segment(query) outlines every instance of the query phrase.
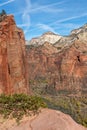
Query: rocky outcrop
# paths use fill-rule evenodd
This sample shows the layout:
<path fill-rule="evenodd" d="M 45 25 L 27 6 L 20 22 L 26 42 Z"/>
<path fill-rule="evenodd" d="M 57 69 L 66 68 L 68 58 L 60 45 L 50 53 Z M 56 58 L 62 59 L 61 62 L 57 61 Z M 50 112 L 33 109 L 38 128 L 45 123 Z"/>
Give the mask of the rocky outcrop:
<path fill-rule="evenodd" d="M 40 113 L 38 113 L 40 114 L 34 117 L 28 118 L 26 118 L 23 120 L 22 121 L 18 126 L 13 122 L 12 121 L 12 120 L 5 122 L 0 125 L 0 129 L 3 130 L 87 130 L 87 128 L 84 127 L 78 124 L 68 115 L 61 113 L 63 112 L 53 110 L 45 109 Z"/>
<path fill-rule="evenodd" d="M 53 45 L 57 48 L 62 50 L 62 49 L 66 48 L 72 44 L 73 44 L 74 41 L 79 39 L 79 40 L 84 42 L 87 43 L 87 24 L 83 25 L 82 27 L 75 29 L 71 31 L 70 35 L 65 36 L 61 36 L 57 34 L 55 34 L 51 32 L 44 33 L 44 34 L 38 37 L 34 38 L 33 37 L 30 41 L 26 41 L 26 44 L 29 45 L 35 46 L 39 46 L 44 44 L 44 42 L 48 42 Z"/>
<path fill-rule="evenodd" d="M 34 46 L 27 46 L 27 55 L 29 70 L 30 80 L 30 84 L 31 88 L 35 90 L 36 93 L 36 87 L 37 89 L 37 93 L 39 90 L 41 94 L 45 92 L 53 94 L 61 93 L 70 94 L 75 94 L 79 95 L 83 94 L 87 95 L 87 85 L 86 81 L 87 77 L 87 36 L 87 24 L 85 24 L 85 25 L 77 29 L 73 30 L 69 36 L 60 37 L 55 43 L 51 44 L 50 41 L 42 44 L 42 42 L 40 41 L 35 42 Z M 45 35 L 42 35 L 39 39 L 43 36 L 48 36 L 49 34 L 50 33 L 45 33 Z M 39 42 L 41 42 L 41 46 L 39 43 Z M 50 35 L 53 35 L 52 32 Z"/>
<path fill-rule="evenodd" d="M 77 29 L 72 30 L 69 36 L 65 36 L 60 38 L 54 45 L 54 46 L 62 49 L 67 47 L 71 45 L 69 44 L 73 44 L 74 41 L 79 39 L 79 40 L 84 42 L 87 43 L 87 24 L 85 24 L 85 25 Z"/>
<path fill-rule="evenodd" d="M 28 91 L 26 79 L 26 69 L 25 64 L 26 58 L 25 45 L 25 41 L 24 37 L 23 32 L 20 28 L 17 28 L 15 23 L 14 18 L 12 15 L 7 15 L 4 20 L 0 22 L 0 94 L 3 93 L 7 94 L 20 93 L 27 93 Z"/>
<path fill-rule="evenodd" d="M 58 82 L 57 83 L 56 87 L 59 88 L 61 88 L 62 91 L 63 89 L 68 92 L 70 89 L 71 91 L 71 93 L 77 93 L 79 95 L 80 93 L 83 94 L 87 93 L 87 87 L 86 83 L 87 75 L 87 50 L 86 52 L 87 48 L 87 44 L 86 44 L 83 42 L 78 40 L 76 41 L 69 47 L 60 53 L 55 62 L 55 63 L 57 66 L 58 73 L 58 77 L 57 81 L 54 82 Z"/>
<path fill-rule="evenodd" d="M 39 37 L 33 38 L 29 41 L 26 41 L 26 44 L 29 45 L 39 46 L 44 44 L 44 42 L 48 42 L 52 44 L 53 44 L 59 40 L 62 36 L 55 34 L 51 32 L 46 32 L 48 33 L 45 33 Z"/>
<path fill-rule="evenodd" d="M 60 50 L 49 44 L 45 43 L 44 45 L 37 47 L 30 48 L 27 52 L 29 54 L 27 55 L 28 61 L 29 75 L 31 75 L 30 78 L 30 84 L 31 88 L 35 90 L 35 92 L 40 90 L 40 94 L 45 92 L 46 93 L 56 94 L 58 93 L 69 94 L 78 95 L 78 96 L 82 94 L 86 95 L 87 91 L 87 86 L 86 82 L 87 76 L 87 44 L 81 41 L 77 40 L 75 42 L 66 48 L 62 50 Z"/>

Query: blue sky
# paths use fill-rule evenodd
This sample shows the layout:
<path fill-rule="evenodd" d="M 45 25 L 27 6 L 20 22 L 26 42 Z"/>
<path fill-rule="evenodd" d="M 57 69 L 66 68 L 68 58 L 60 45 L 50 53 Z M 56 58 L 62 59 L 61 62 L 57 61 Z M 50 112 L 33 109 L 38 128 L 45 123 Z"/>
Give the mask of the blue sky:
<path fill-rule="evenodd" d="M 24 31 L 26 40 L 33 38 L 31 37 L 36 37 L 47 31 L 51 31 L 55 33 L 57 33 L 61 35 L 68 35 L 72 29 L 78 28 L 86 23 L 87 23 L 87 0 L 0 0 L 0 12 L 3 8 L 7 13 L 8 14 L 12 14 L 14 15 L 17 26 L 23 29 Z"/>

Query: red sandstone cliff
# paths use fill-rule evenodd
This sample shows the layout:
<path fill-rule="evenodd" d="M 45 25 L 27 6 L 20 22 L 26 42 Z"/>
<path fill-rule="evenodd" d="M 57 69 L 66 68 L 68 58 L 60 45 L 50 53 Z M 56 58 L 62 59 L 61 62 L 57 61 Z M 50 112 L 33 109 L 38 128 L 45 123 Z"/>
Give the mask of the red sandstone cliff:
<path fill-rule="evenodd" d="M 85 94 L 87 93 L 87 44 L 81 41 L 77 40 L 70 45 L 68 47 L 64 49 L 59 51 L 58 49 L 53 46 L 49 44 L 47 44 L 37 47 L 33 47 L 28 50 L 30 51 L 27 51 L 28 55 L 29 74 L 30 75 L 30 84 L 31 88 L 35 90 L 36 93 L 36 91 L 40 91 L 40 93 L 49 92 L 52 94 L 56 94 L 57 92 L 62 93 L 78 95 Z M 38 88 L 38 90 L 36 89 Z"/>
<path fill-rule="evenodd" d="M 0 22 L 0 94 L 3 93 L 9 94 L 18 93 L 27 93 L 28 91 L 26 79 L 26 70 L 25 63 L 26 57 L 25 46 L 25 42 L 24 35 L 22 30 L 16 26 L 13 15 L 7 15 L 4 20 Z"/>

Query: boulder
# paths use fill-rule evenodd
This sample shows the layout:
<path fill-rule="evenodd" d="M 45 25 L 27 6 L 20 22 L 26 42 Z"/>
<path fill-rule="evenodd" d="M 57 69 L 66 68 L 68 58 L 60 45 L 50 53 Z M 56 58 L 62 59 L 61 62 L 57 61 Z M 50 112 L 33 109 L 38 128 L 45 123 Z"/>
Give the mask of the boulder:
<path fill-rule="evenodd" d="M 10 120 L 1 124 L 0 127 L 1 130 L 87 130 L 87 128 L 84 127 L 79 124 L 76 123 L 70 116 L 63 113 L 62 112 L 48 109 L 43 109 L 39 114 L 33 117 L 25 118 L 23 119 L 19 125 L 18 125 L 15 123 L 13 122 L 12 124 L 12 120 Z"/>

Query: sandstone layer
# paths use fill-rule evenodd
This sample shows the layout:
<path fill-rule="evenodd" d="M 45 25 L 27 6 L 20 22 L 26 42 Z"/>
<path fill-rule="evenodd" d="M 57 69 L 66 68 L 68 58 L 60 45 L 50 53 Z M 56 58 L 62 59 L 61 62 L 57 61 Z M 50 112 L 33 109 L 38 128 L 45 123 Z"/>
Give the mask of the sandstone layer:
<path fill-rule="evenodd" d="M 0 23 L 0 94 L 3 93 L 7 94 L 20 93 L 26 93 L 28 92 L 26 78 L 26 71 L 25 67 L 26 57 L 25 46 L 25 42 L 24 35 L 22 30 L 16 26 L 16 24 L 12 15 L 7 15 L 4 20 L 3 19 Z"/>

